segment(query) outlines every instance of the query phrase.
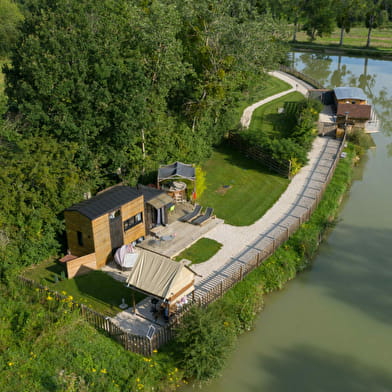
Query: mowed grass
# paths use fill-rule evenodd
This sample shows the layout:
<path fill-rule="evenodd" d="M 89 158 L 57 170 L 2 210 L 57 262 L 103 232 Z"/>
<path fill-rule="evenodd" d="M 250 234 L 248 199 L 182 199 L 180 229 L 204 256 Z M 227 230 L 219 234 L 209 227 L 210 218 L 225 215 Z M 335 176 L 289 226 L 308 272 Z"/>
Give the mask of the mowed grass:
<path fill-rule="evenodd" d="M 285 82 L 277 78 L 271 76 L 267 74 L 262 81 L 255 81 L 251 88 L 247 90 L 242 92 L 242 96 L 237 104 L 236 115 L 236 122 L 235 126 L 239 124 L 242 115 L 244 110 L 249 106 L 259 101 L 268 97 L 276 94 L 282 92 L 291 88 L 291 86 Z"/>
<path fill-rule="evenodd" d="M 203 169 L 206 173 L 206 182 L 207 188 L 202 195 L 198 202 L 205 207 L 213 207 L 217 217 L 224 219 L 226 223 L 238 226 L 243 226 L 250 225 L 263 216 L 266 211 L 271 207 L 287 187 L 289 180 L 272 173 L 259 163 L 246 157 L 242 153 L 229 146 L 225 145 L 216 149 L 210 159 L 203 164 Z"/>
<path fill-rule="evenodd" d="M 132 293 L 134 293 L 136 303 L 141 301 L 145 296 L 126 287 L 124 283 L 117 281 L 102 271 L 92 271 L 87 274 L 76 277 L 72 279 L 61 279 L 65 276 L 61 271 L 65 271 L 64 266 L 52 261 L 46 261 L 29 268 L 24 272 L 23 276 L 31 279 L 49 289 L 68 296 L 71 295 L 75 302 L 85 305 L 105 315 L 112 316 L 121 311 L 119 307 L 123 297 L 127 304 L 131 306 L 133 300 Z"/>
<path fill-rule="evenodd" d="M 392 28 L 385 28 L 381 29 L 373 29 L 371 36 L 370 47 L 374 49 L 385 50 L 392 50 Z M 352 47 L 363 48 L 366 46 L 367 40 L 368 29 L 363 27 L 356 27 L 351 29 L 349 33 L 344 33 L 343 40 L 343 46 Z M 339 45 L 340 39 L 340 29 L 336 28 L 330 36 L 318 37 L 312 43 L 330 45 Z M 309 42 L 309 38 L 305 32 L 297 32 L 297 41 L 302 42 Z"/>
<path fill-rule="evenodd" d="M 304 97 L 301 93 L 293 92 L 259 107 L 254 111 L 249 128 L 249 132 L 262 132 L 272 137 L 284 136 L 290 133 L 295 125 L 296 121 L 294 114 L 291 118 L 290 113 L 293 113 L 296 105 L 296 103 L 303 101 Z M 284 113 L 279 113 L 279 109 L 284 109 Z"/>
<path fill-rule="evenodd" d="M 175 261 L 181 261 L 182 259 L 186 259 L 192 261 L 192 264 L 196 264 L 204 262 L 208 260 L 217 253 L 222 246 L 222 244 L 214 240 L 206 238 L 201 238 L 195 243 L 175 257 Z"/>

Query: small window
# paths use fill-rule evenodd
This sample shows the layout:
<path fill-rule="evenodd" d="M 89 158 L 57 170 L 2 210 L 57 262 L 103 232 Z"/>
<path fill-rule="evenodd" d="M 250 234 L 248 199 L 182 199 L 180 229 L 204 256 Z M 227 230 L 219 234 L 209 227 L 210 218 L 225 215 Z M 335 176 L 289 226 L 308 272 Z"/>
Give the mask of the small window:
<path fill-rule="evenodd" d="M 126 231 L 135 226 L 143 221 L 143 216 L 142 211 L 134 216 L 124 221 L 124 231 Z"/>
<path fill-rule="evenodd" d="M 83 239 L 83 237 L 82 232 L 78 231 L 77 232 L 77 237 L 78 245 L 80 246 L 84 246 Z"/>

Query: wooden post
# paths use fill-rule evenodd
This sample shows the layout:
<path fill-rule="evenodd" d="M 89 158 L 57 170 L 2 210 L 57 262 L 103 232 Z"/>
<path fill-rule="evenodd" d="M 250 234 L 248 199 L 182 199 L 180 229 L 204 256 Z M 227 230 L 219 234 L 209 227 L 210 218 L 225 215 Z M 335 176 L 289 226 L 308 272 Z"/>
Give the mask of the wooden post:
<path fill-rule="evenodd" d="M 135 296 L 133 291 L 132 290 L 132 294 L 133 310 L 134 314 L 136 314 L 136 309 Z"/>
<path fill-rule="evenodd" d="M 240 269 L 240 280 L 244 279 L 243 278 L 243 267 L 241 264 Z"/>
<path fill-rule="evenodd" d="M 223 280 L 221 280 L 220 285 L 220 297 L 224 296 L 223 295 Z"/>

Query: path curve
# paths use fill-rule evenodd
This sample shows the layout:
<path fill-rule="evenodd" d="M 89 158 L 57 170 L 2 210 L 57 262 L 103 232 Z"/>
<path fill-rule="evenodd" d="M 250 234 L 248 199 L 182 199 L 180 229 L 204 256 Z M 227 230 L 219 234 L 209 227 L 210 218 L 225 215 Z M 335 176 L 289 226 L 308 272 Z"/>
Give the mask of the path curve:
<path fill-rule="evenodd" d="M 206 234 L 206 237 L 217 241 L 223 244 L 222 248 L 211 258 L 204 263 L 193 265 L 192 267 L 201 277 L 196 278 L 195 293 L 196 297 L 210 290 L 232 271 L 239 268 L 241 264 L 247 263 L 254 255 L 255 249 L 260 250 L 270 244 L 272 232 L 287 227 L 288 222 L 298 218 L 314 200 L 321 187 L 327 180 L 329 173 L 333 166 L 340 144 L 337 140 L 326 137 L 317 137 L 314 141 L 311 150 L 308 155 L 308 164 L 302 168 L 292 180 L 286 190 L 269 210 L 258 220 L 252 225 L 239 227 L 226 224 L 221 224 Z M 313 87 L 294 77 L 279 71 L 275 71 L 270 74 L 296 86 L 293 91 L 299 91 L 306 96 Z M 270 99 L 266 99 L 251 106 L 263 104 L 277 98 L 277 94 Z"/>
<path fill-rule="evenodd" d="M 263 105 L 276 99 L 286 95 L 293 92 L 297 91 L 307 96 L 310 88 L 311 90 L 313 87 L 301 80 L 285 73 L 280 71 L 274 71 L 269 73 L 270 75 L 278 78 L 291 85 L 292 88 L 276 94 L 272 96 L 268 97 L 249 106 L 245 109 L 241 118 L 240 123 L 243 128 L 247 128 L 249 127 L 254 110 Z"/>

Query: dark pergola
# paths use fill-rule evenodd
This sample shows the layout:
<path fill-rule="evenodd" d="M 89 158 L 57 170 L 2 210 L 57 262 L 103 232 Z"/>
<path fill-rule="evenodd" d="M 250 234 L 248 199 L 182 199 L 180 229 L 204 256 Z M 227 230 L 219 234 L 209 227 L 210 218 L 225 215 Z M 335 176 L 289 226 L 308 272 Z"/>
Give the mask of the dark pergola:
<path fill-rule="evenodd" d="M 157 184 L 159 189 L 162 181 L 171 180 L 175 181 L 176 180 L 187 180 L 192 181 L 195 188 L 196 175 L 196 171 L 194 166 L 190 164 L 185 164 L 180 162 L 176 162 L 169 165 L 161 165 L 158 170 L 158 175 Z"/>

